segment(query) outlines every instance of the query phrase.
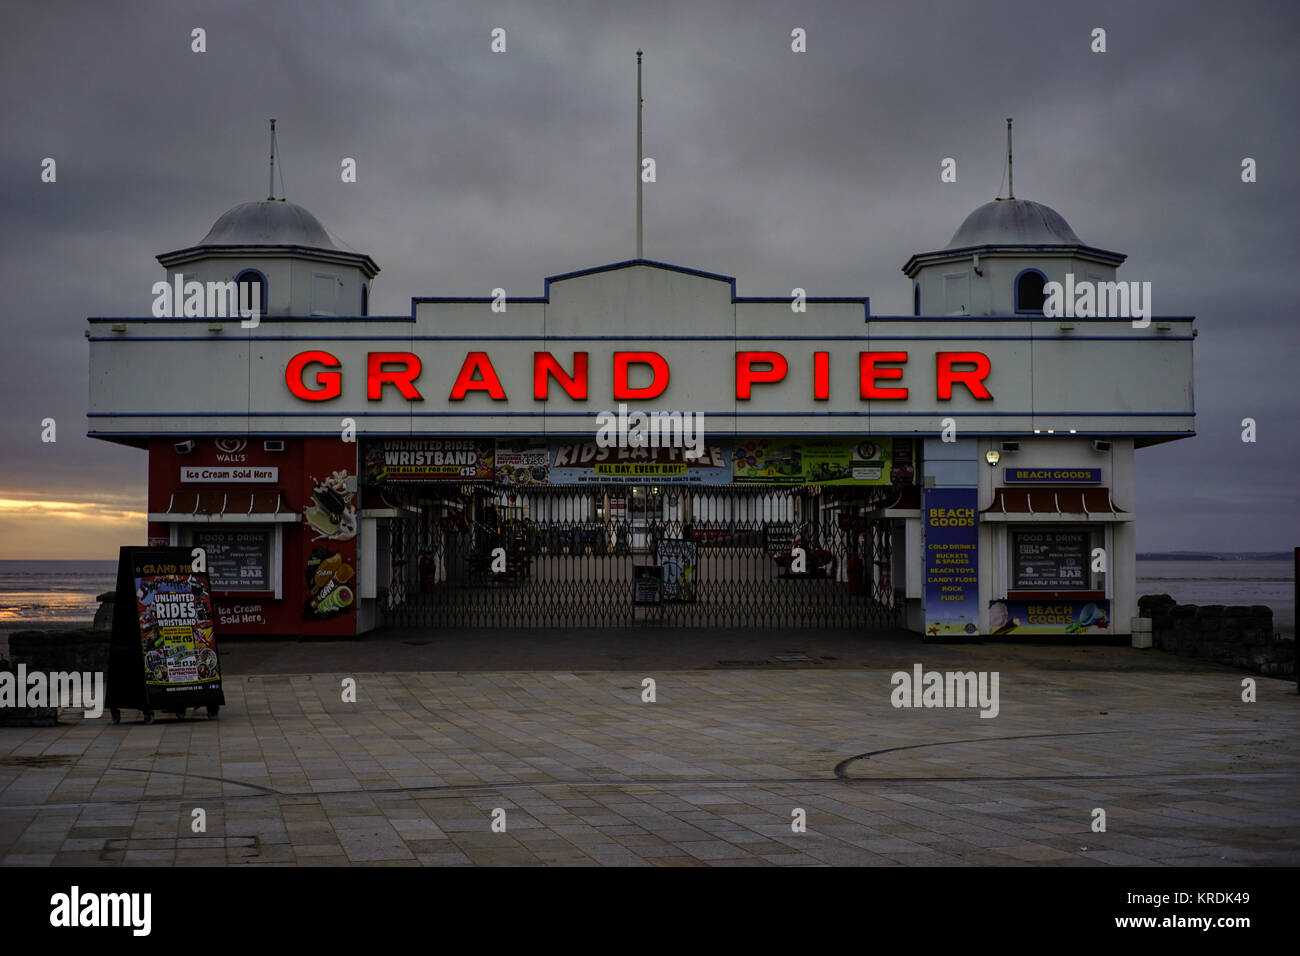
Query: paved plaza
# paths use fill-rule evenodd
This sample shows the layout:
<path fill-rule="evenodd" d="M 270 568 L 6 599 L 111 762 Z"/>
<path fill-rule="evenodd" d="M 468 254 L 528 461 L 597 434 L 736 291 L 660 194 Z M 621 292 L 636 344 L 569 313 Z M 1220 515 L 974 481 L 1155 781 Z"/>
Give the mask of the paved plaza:
<path fill-rule="evenodd" d="M 7 865 L 1024 865 L 1275 865 L 1300 863 L 1300 703 L 1295 683 L 1258 677 L 1257 702 L 1242 702 L 1241 672 L 1124 647 L 923 644 L 915 637 L 671 635 L 658 642 L 608 631 L 603 635 L 404 635 L 331 643 L 230 643 L 225 650 L 227 704 L 216 721 L 161 716 L 150 726 L 128 710 L 121 726 L 65 712 L 58 728 L 0 728 L 0 861 Z M 928 670 L 998 671 L 999 714 L 982 719 L 977 708 L 894 708 L 890 675 L 919 663 Z M 343 701 L 344 678 L 356 680 L 356 702 Z M 655 702 L 643 702 L 644 678 L 654 679 Z M 1105 833 L 1092 829 L 1097 808 L 1105 812 Z M 193 831 L 198 809 L 207 829 Z"/>

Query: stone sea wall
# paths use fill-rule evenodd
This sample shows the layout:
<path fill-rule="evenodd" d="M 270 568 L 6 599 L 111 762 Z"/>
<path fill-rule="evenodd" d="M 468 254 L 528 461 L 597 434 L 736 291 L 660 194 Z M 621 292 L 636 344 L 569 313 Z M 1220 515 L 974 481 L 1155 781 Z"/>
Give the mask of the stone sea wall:
<path fill-rule="evenodd" d="M 25 665 L 27 672 L 92 672 L 107 673 L 111 631 L 88 629 L 66 630 L 31 630 L 15 632 L 8 636 L 8 660 L 0 661 L 0 670 L 16 673 L 19 664 Z M 0 707 L 0 726 L 52 726 L 57 723 L 57 707 Z"/>
<path fill-rule="evenodd" d="M 1152 621 L 1153 645 L 1166 651 L 1186 656 L 1206 659 L 1262 674 L 1285 677 L 1295 677 L 1295 641 L 1276 639 L 1272 610 L 1265 606 L 1181 605 L 1168 595 L 1143 595 L 1138 602 L 1140 615 Z"/>

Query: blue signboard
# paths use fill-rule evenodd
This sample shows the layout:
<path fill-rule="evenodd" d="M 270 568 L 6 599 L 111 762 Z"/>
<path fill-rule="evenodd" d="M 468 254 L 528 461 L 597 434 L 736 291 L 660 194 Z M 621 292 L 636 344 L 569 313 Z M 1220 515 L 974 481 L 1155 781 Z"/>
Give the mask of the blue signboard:
<path fill-rule="evenodd" d="M 603 447 L 592 441 L 561 439 L 549 441 L 549 465 L 547 481 L 554 485 L 609 484 L 676 485 L 705 485 L 728 484 L 732 479 L 731 448 L 727 439 L 710 442 L 698 458 L 687 458 L 681 447 L 653 448 Z"/>
<path fill-rule="evenodd" d="M 977 488 L 929 488 L 924 490 L 922 509 L 925 562 L 925 634 L 931 637 L 975 634 L 978 630 L 978 543 Z"/>
<path fill-rule="evenodd" d="M 1080 483 L 1099 484 L 1103 478 L 1101 468 L 1021 467 L 1009 467 L 1005 467 L 1005 484 L 1047 484 Z"/>

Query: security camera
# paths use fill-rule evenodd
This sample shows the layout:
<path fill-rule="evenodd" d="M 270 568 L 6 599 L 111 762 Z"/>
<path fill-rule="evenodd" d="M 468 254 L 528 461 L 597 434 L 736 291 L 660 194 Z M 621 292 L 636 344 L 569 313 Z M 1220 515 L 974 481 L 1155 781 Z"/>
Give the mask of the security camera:
<path fill-rule="evenodd" d="M 184 441 L 175 443 L 174 448 L 178 454 L 187 454 L 192 452 L 195 448 L 195 442 L 192 440 L 186 440 Z"/>
<path fill-rule="evenodd" d="M 1092 442 L 1092 446 L 1096 452 L 1109 452 L 1112 448 L 1112 442 L 1108 440 L 1103 440 L 1097 439 Z"/>

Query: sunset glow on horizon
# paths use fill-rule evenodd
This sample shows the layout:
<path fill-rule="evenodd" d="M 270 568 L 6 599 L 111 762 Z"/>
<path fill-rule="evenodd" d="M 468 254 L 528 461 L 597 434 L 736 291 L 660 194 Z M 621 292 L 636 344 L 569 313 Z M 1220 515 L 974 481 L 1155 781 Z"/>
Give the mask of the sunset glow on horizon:
<path fill-rule="evenodd" d="M 118 495 L 80 499 L 67 497 L 39 498 L 23 492 L 0 489 L 0 560 L 102 560 L 115 559 L 122 545 L 144 545 L 148 515 L 138 505 L 146 499 L 143 491 L 137 495 Z"/>

